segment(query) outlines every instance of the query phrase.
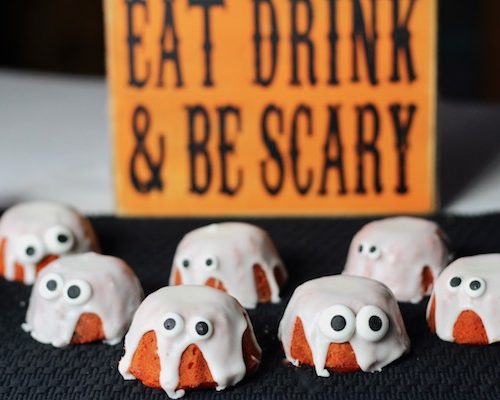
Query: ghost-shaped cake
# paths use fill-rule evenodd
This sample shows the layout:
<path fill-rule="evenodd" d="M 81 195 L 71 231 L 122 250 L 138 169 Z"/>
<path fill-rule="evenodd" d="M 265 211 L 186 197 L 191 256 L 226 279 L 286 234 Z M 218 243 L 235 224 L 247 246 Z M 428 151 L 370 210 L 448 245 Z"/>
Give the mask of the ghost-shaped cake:
<path fill-rule="evenodd" d="M 33 287 L 23 329 L 39 342 L 57 347 L 61 347 L 71 344 L 79 344 L 100 341 L 113 345 L 121 340 L 129 326 L 133 316 L 143 297 L 143 292 L 140 282 L 130 267 L 119 258 L 91 253 L 66 256 L 54 261 L 40 272 Z"/>
<path fill-rule="evenodd" d="M 390 290 L 384 285 L 372 279 L 341 275 L 335 275 L 312 280 L 300 285 L 293 294 L 280 323 L 278 334 L 283 346 L 287 360 L 295 366 L 303 364 L 314 367 L 317 375 L 323 377 L 329 377 L 331 372 L 377 371 L 397 359 L 409 350 L 410 343 L 397 302 Z"/>
<path fill-rule="evenodd" d="M 262 229 L 251 224 L 236 222 L 226 222 L 214 224 L 196 229 L 185 235 L 179 244 L 175 253 L 170 276 L 170 285 L 190 284 L 210 286 L 222 290 L 235 297 L 246 308 L 255 308 L 258 303 L 276 303 L 280 301 L 279 291 L 286 281 L 288 276 L 283 263 L 273 243 L 267 233 Z"/>
<path fill-rule="evenodd" d="M 447 244 L 447 238 L 436 223 L 424 219 L 412 217 L 394 217 L 371 222 L 364 226 L 352 239 L 345 268 L 343 273 L 349 275 L 363 276 L 380 281 L 390 288 L 398 301 L 417 303 L 425 296 L 431 294 L 433 282 L 448 263 L 451 257 Z"/>
<path fill-rule="evenodd" d="M 261 350 L 254 335 L 252 326 L 247 314 L 236 299 L 221 291 L 210 287 L 185 285 L 162 288 L 147 297 L 137 311 L 125 339 L 125 353 L 119 364 L 119 371 L 125 379 L 138 379 L 147 386 L 164 390 L 170 398 L 181 398 L 187 390 L 202 388 L 214 388 L 221 390 L 238 382 L 257 369 L 261 359 Z"/>
<path fill-rule="evenodd" d="M 8 280 L 13 280 L 31 284 L 35 281 L 36 274 L 50 262 L 65 254 L 80 253 L 99 250 L 95 233 L 89 221 L 72 208 L 58 203 L 48 202 L 25 202 L 12 207 L 3 214 L 0 220 L 0 276 L 4 276 Z"/>
<path fill-rule="evenodd" d="M 500 254 L 485 254 L 475 256 L 459 258 L 450 264 L 442 273 L 437 280 L 427 308 L 427 318 L 430 327 L 442 340 L 464 344 L 486 345 L 500 341 Z"/>

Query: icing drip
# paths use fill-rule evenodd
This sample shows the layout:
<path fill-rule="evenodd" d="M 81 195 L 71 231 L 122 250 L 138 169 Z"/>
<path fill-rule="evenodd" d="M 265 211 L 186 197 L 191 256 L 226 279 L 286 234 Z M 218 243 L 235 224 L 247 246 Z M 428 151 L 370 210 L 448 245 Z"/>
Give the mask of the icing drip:
<path fill-rule="evenodd" d="M 434 301 L 434 326 L 437 334 L 442 340 L 465 343 L 468 332 L 463 332 L 458 339 L 454 334 L 454 330 L 461 315 L 468 318 L 463 318 L 459 325 L 460 329 L 467 329 L 467 321 L 480 327 L 482 323 L 487 339 L 485 340 L 483 331 L 474 333 L 473 326 L 470 326 L 470 341 L 480 343 L 492 343 L 500 341 L 500 313 L 498 309 L 500 302 L 500 254 L 487 254 L 457 259 L 446 268 L 436 281 L 432 297 Z M 428 302 L 427 317 L 431 317 L 432 302 Z"/>
<path fill-rule="evenodd" d="M 259 294 L 257 290 L 257 277 L 263 277 L 268 286 L 265 292 L 265 301 L 276 303 L 280 301 L 279 293 L 280 289 L 276 276 L 282 277 L 283 283 L 287 280 L 287 273 L 273 243 L 265 231 L 255 226 L 246 223 L 229 222 L 209 225 L 195 230 L 187 234 L 178 245 L 175 255 L 170 277 L 170 286 L 180 282 L 187 284 L 203 285 L 209 283 L 213 286 L 222 288 L 231 295 L 237 298 L 245 308 L 255 308 L 259 301 Z M 260 268 L 257 274 L 254 273 L 256 265 Z"/>
<path fill-rule="evenodd" d="M 74 332 L 81 315 L 85 313 L 95 314 L 101 321 L 106 343 L 115 344 L 121 340 L 143 296 L 142 288 L 139 281 L 131 269 L 121 260 L 115 257 L 99 255 L 94 252 L 64 257 L 55 261 L 40 272 L 32 291 L 26 317 L 26 322 L 22 327 L 37 341 L 59 347 L 65 346 L 71 343 Z"/>
<path fill-rule="evenodd" d="M 302 324 L 305 338 L 310 349 L 315 370 L 318 376 L 327 377 L 331 374 L 325 367 L 331 344 L 335 343 L 337 332 L 332 331 L 330 337 L 325 334 L 330 327 L 330 318 L 324 323 L 324 314 L 332 310 L 331 316 L 342 313 L 341 323 L 336 329 L 351 329 L 348 335 L 344 337 L 339 336 L 338 343 L 349 343 L 354 352 L 357 363 L 363 371 L 377 371 L 393 361 L 409 350 L 410 343 L 404 325 L 398 305 L 391 291 L 381 283 L 370 279 L 341 275 L 337 275 L 308 281 L 297 288 L 287 306 L 283 317 L 280 323 L 278 335 L 283 345 L 287 360 L 296 366 L 305 361 L 292 357 L 292 343 L 296 321 L 299 317 Z M 372 311 L 373 307 L 367 308 L 365 306 L 374 306 L 385 314 L 388 319 L 386 326 L 388 330 L 383 337 L 375 341 L 367 339 L 369 333 L 362 323 L 363 310 Z"/>
<path fill-rule="evenodd" d="M 37 272 L 50 261 L 64 254 L 76 254 L 99 249 L 96 237 L 89 221 L 71 208 L 57 203 L 45 202 L 29 202 L 19 204 L 6 211 L 0 220 L 0 237 L 4 242 L 0 254 L 3 264 L 2 273 L 7 280 L 20 280 L 27 284 L 34 284 Z"/>
<path fill-rule="evenodd" d="M 451 258 L 448 248 L 442 239 L 443 235 L 438 225 L 433 222 L 418 218 L 410 217 L 395 217 L 372 222 L 364 226 L 354 237 L 351 243 L 345 268 L 343 274 L 362 276 L 377 280 L 388 286 L 399 301 L 419 302 L 424 296 L 430 294 L 432 287 L 432 280 L 439 275 Z"/>
<path fill-rule="evenodd" d="M 141 340 L 146 333 L 153 331 L 156 335 L 158 356 L 160 363 L 160 385 L 170 398 L 178 398 L 184 396 L 184 390 L 179 387 L 179 369 L 182 355 L 189 346 L 195 344 L 203 355 L 219 391 L 242 380 L 247 373 L 242 345 L 243 335 L 247 329 L 252 329 L 246 313 L 235 299 L 219 290 L 204 286 L 183 285 L 163 288 L 149 295 L 138 308 L 125 339 L 125 353 L 119 364 L 119 371 L 125 379 L 136 379 L 130 371 L 131 363 Z M 260 351 L 252 330 L 252 339 L 256 348 Z"/>

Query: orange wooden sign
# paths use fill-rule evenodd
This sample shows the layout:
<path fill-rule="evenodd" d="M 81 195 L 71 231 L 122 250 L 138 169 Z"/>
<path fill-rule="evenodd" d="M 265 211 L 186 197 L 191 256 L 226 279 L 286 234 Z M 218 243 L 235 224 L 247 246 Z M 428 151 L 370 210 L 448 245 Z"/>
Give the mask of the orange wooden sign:
<path fill-rule="evenodd" d="M 107 61 L 115 158 L 114 163 L 118 208 L 121 213 L 131 215 L 325 215 L 429 212 L 435 208 L 435 160 L 436 0 L 106 0 Z"/>

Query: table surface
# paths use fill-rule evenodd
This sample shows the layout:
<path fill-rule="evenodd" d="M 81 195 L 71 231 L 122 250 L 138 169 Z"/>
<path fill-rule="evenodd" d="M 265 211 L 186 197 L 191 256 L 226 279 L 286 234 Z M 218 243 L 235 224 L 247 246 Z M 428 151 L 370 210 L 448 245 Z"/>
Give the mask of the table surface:
<path fill-rule="evenodd" d="M 294 288 L 307 280 L 340 272 L 353 235 L 368 219 L 293 219 L 275 220 L 263 219 L 251 221 L 266 229 L 274 240 L 289 272 L 290 279 L 282 294 L 284 300 L 279 304 L 261 305 L 249 313 L 258 341 L 263 349 L 263 361 L 257 373 L 234 387 L 222 392 L 198 391 L 187 394 L 186 399 L 242 400 L 275 399 L 403 400 L 408 399 L 500 399 L 500 343 L 487 346 L 467 346 L 444 342 L 430 332 L 425 321 L 426 299 L 419 304 L 401 304 L 401 310 L 412 345 L 410 353 L 376 373 L 333 374 L 330 378 L 318 378 L 311 367 L 295 368 L 284 361 L 284 355 L 276 335 L 278 324 Z M 104 400 L 145 399 L 168 399 L 162 391 L 147 388 L 137 381 L 124 381 L 116 370 L 122 351 L 122 344 L 111 346 L 100 343 L 58 349 L 37 342 L 21 329 L 31 288 L 0 279 L 0 399 L 100 399 Z M 105 253 L 118 256 L 126 260 L 136 272 L 147 294 L 167 284 L 171 264 L 176 245 L 186 232 L 212 221 L 189 219 L 119 219 L 106 217 L 92 219 Z M 454 252 L 459 256 L 488 252 L 500 252 L 500 214 L 473 218 L 445 216 L 436 218 L 450 238 Z"/>
<path fill-rule="evenodd" d="M 0 126 L 1 131 L 0 154 L 0 207 L 5 208 L 21 200 L 45 198 L 59 200 L 73 205 L 87 213 L 98 214 L 112 214 L 114 210 L 113 187 L 111 173 L 111 150 L 107 109 L 107 91 L 104 78 L 86 78 L 0 70 Z M 460 214 L 475 214 L 500 210 L 500 105 L 488 105 L 457 103 L 440 101 L 438 112 L 439 156 L 439 178 L 443 211 Z"/>

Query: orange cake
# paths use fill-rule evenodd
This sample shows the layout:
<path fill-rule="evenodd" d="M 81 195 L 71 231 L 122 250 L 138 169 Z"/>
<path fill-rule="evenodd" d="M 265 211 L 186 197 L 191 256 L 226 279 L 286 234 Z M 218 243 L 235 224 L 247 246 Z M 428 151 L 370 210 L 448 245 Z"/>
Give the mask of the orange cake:
<path fill-rule="evenodd" d="M 313 366 L 318 376 L 327 377 L 333 372 L 377 371 L 398 358 L 409 350 L 410 343 L 398 305 L 392 293 L 385 285 L 371 279 L 341 275 L 336 275 L 308 281 L 297 288 L 287 306 L 279 327 L 279 337 L 283 345 L 287 360 L 297 367 L 302 364 Z"/>
<path fill-rule="evenodd" d="M 487 254 L 457 259 L 446 268 L 437 280 L 428 306 L 427 315 L 429 326 L 442 340 L 464 344 L 484 345 L 500 341 L 500 313 L 498 309 L 500 302 L 500 254 Z"/>
<path fill-rule="evenodd" d="M 417 303 L 425 296 L 431 294 L 433 282 L 448 263 L 451 257 L 447 244 L 447 238 L 436 223 L 424 219 L 412 217 L 395 217 L 374 221 L 364 226 L 354 237 L 351 243 L 345 268 L 343 274 L 362 276 L 380 281 L 390 288 L 398 301 Z"/>
<path fill-rule="evenodd" d="M 287 272 L 281 259 L 274 245 L 266 232 L 260 228 L 251 224 L 235 222 L 228 222 L 214 224 L 199 228 L 187 234 L 178 245 L 175 255 L 170 277 L 170 285 L 190 284 L 210 286 L 222 290 L 235 297 L 246 308 L 255 308 L 257 304 L 271 302 L 276 303 L 280 301 L 279 293 L 287 279 Z"/>
<path fill-rule="evenodd" d="M 71 344 L 81 344 L 96 341 L 103 341 L 110 344 L 116 344 L 122 339 L 143 296 L 143 292 L 139 280 L 125 262 L 115 257 L 100 255 L 93 252 L 75 255 L 65 256 L 53 262 L 41 271 L 34 284 L 26 317 L 26 322 L 22 327 L 37 341 L 59 347 Z"/>
<path fill-rule="evenodd" d="M 187 389 L 213 388 L 220 390 L 236 384 L 249 374 L 255 371 L 260 364 L 261 350 L 254 336 L 253 329 L 247 314 L 236 299 L 219 290 L 210 287 L 184 285 L 163 288 L 148 296 L 138 308 L 125 339 L 125 353 L 119 364 L 119 370 L 125 379 L 138 379 L 147 386 L 164 390 L 170 398 L 182 397 Z"/>
<path fill-rule="evenodd" d="M 72 208 L 61 204 L 50 202 L 27 202 L 16 205 L 5 212 L 0 220 L 0 275 L 7 279 L 33 284 L 38 273 L 42 269 L 52 261 L 63 255 L 95 251 L 99 249 L 94 231 L 89 221 Z"/>

